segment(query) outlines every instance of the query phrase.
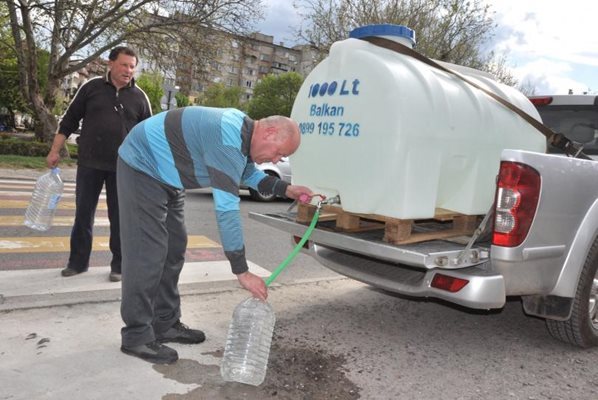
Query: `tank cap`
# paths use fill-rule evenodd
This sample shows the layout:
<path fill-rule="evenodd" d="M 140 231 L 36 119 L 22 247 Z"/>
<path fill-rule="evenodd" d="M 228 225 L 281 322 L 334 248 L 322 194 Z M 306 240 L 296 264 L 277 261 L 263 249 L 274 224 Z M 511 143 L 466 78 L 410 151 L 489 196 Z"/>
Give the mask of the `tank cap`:
<path fill-rule="evenodd" d="M 403 25 L 387 24 L 377 24 L 373 25 L 366 25 L 353 29 L 348 36 L 351 38 L 359 39 L 372 36 L 381 36 L 400 41 L 402 39 L 410 43 L 410 47 L 414 46 L 416 42 L 415 37 L 415 31 Z"/>

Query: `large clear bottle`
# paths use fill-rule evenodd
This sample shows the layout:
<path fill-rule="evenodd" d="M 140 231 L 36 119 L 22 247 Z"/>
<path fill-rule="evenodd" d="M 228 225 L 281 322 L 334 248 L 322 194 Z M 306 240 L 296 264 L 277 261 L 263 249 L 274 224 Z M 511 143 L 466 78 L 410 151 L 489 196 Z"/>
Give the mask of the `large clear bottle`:
<path fill-rule="evenodd" d="M 64 185 L 60 177 L 60 168 L 54 168 L 48 172 L 39 177 L 37 181 L 28 207 L 25 213 L 24 225 L 32 229 L 40 231 L 46 231 L 51 227 L 54 215 L 63 192 Z"/>
<path fill-rule="evenodd" d="M 252 297 L 238 304 L 233 313 L 233 318 L 230 325 L 221 366 L 221 377 L 226 381 L 238 382 L 256 386 L 260 385 L 265 378 L 273 331 L 275 323 L 275 313 L 268 303 Z"/>

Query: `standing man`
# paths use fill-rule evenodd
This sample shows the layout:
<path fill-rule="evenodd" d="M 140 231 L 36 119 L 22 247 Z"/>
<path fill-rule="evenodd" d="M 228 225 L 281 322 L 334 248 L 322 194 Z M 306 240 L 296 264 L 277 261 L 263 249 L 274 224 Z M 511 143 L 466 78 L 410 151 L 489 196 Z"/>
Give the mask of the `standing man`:
<path fill-rule="evenodd" d="M 122 352 L 152 362 L 165 364 L 174 362 L 179 358 L 176 350 L 161 344 L 165 342 L 200 343 L 206 339 L 202 331 L 189 328 L 180 322 L 181 313 L 178 280 L 183 265 L 187 242 L 187 235 L 183 215 L 185 189 L 204 187 L 212 187 L 215 211 L 222 244 L 232 269 L 242 287 L 250 291 L 254 297 L 265 300 L 267 296 L 267 287 L 262 279 L 248 271 L 239 208 L 239 188 L 242 183 L 259 191 L 297 199 L 303 194 L 312 195 L 307 187 L 290 185 L 255 168 L 254 163 L 275 162 L 295 152 L 300 144 L 300 135 L 297 123 L 286 117 L 276 116 L 254 121 L 238 110 L 191 106 L 162 113 L 142 122 L 133 129 L 120 148 L 117 173 L 122 233 L 123 267 L 121 314 L 126 326 L 122 330 Z"/>
<path fill-rule="evenodd" d="M 61 271 L 62 276 L 69 277 L 87 271 L 92 247 L 94 219 L 100 193 L 105 183 L 110 231 L 110 249 L 112 253 L 110 280 L 116 282 L 121 281 L 121 254 L 118 201 L 116 186 L 116 169 L 117 151 L 124 138 L 135 124 L 151 116 L 151 105 L 145 93 L 135 85 L 133 76 L 139 60 L 134 51 L 127 47 L 116 47 L 109 53 L 109 69 L 105 76 L 91 79 L 81 86 L 68 108 L 60 124 L 47 159 L 47 165 L 51 168 L 56 166 L 60 160 L 59 153 L 68 137 L 79 128 L 79 121 L 83 121 L 78 144 L 78 165 L 76 177 L 76 213 L 70 241 L 70 254 L 67 267 Z"/>

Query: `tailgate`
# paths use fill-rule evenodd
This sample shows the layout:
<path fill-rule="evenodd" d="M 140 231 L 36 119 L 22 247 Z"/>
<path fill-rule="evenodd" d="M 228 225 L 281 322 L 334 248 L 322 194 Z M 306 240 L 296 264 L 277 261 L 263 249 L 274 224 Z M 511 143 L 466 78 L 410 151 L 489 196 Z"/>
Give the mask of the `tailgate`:
<path fill-rule="evenodd" d="M 468 237 L 461 237 L 439 240 L 431 240 L 423 242 L 399 245 L 390 244 L 384 241 L 384 229 L 380 229 L 355 232 L 340 231 L 334 227 L 334 223 L 327 221 L 320 221 L 308 239 L 312 242 L 330 248 L 356 253 L 394 263 L 398 263 L 428 269 L 438 268 L 453 269 L 475 266 L 488 260 L 489 254 L 489 244 L 477 244 L 467 249 Z M 253 212 L 248 215 L 252 219 L 292 235 L 301 237 L 307 229 L 306 225 L 295 222 L 296 213 L 274 214 L 262 214 Z M 419 224 L 414 229 L 420 231 L 443 229 L 441 224 L 432 221 L 428 224 Z"/>

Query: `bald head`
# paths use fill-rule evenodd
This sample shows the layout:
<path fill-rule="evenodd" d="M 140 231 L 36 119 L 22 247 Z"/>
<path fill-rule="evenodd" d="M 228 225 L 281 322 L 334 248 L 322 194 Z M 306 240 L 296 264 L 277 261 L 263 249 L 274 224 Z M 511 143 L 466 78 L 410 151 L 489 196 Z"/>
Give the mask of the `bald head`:
<path fill-rule="evenodd" d="M 260 164 L 264 162 L 277 162 L 282 158 L 294 153 L 300 145 L 300 134 L 298 124 L 288 117 L 276 115 L 261 119 L 255 122 L 254 130 L 251 143 L 250 152 L 251 157 L 256 163 Z"/>

